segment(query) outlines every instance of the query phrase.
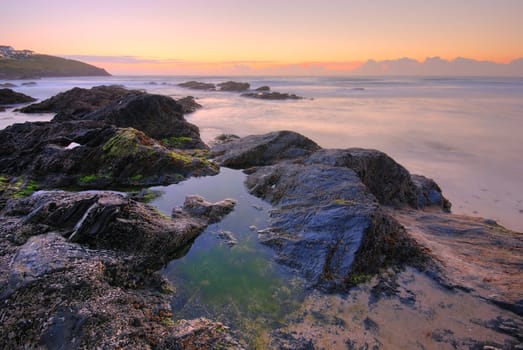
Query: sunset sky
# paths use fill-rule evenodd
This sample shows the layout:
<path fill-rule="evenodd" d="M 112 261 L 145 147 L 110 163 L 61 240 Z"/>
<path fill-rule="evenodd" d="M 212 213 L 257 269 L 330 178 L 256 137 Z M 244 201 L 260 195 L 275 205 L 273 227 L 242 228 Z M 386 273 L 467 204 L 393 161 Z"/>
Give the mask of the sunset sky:
<path fill-rule="evenodd" d="M 405 57 L 423 60 L 427 57 L 438 56 L 447 59 L 462 57 L 506 63 L 523 56 L 523 1 L 519 0 L 321 0 L 260 0 L 256 1 L 238 0 L 98 0 L 82 1 L 60 0 L 19 0 L 0 3 L 0 44 L 60 56 L 72 57 L 101 66 L 116 74 L 139 73 L 218 73 L 263 71 L 268 69 L 278 73 L 319 69 L 342 71 L 352 69 L 368 59 L 384 60 Z"/>

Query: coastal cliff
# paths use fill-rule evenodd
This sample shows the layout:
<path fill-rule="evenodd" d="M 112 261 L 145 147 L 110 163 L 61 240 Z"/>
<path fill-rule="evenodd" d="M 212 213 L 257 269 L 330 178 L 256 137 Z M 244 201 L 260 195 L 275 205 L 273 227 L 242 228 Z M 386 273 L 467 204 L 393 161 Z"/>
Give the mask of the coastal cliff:
<path fill-rule="evenodd" d="M 29 50 L 15 50 L 8 46 L 0 46 L 0 79 L 12 80 L 17 79 L 31 79 L 45 77 L 93 76 L 109 76 L 110 74 L 104 69 L 78 61 L 49 55 L 37 54 Z"/>

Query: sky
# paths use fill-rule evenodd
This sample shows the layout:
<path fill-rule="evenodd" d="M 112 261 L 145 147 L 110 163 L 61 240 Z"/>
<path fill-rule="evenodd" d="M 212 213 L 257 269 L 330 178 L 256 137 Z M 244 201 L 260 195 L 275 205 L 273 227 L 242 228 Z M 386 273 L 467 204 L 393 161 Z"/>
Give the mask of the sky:
<path fill-rule="evenodd" d="M 271 71 L 275 73 L 316 72 L 341 72 L 354 70 L 370 59 L 381 61 L 407 57 L 420 61 L 436 56 L 448 60 L 461 57 L 505 63 L 523 57 L 523 0 L 255 0 L 86 0 L 82 1 L 62 0 L 6 0 L 0 2 L 0 44 L 65 57 L 77 58 L 103 67 L 115 74 L 141 73 L 146 74 L 247 73 Z"/>

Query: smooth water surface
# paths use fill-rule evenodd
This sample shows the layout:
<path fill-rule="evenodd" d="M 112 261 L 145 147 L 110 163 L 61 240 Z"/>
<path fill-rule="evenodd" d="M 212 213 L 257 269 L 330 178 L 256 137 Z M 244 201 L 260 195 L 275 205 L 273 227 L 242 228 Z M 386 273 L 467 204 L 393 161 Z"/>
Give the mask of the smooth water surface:
<path fill-rule="evenodd" d="M 162 272 L 174 285 L 175 289 L 172 308 L 176 319 L 188 319 L 204 317 L 223 322 L 253 347 L 264 348 L 265 338 L 271 329 L 282 322 L 286 316 L 300 305 L 303 290 L 302 283 L 284 267 L 277 264 L 272 260 L 273 251 L 261 245 L 257 237 L 257 230 L 267 228 L 270 206 L 247 192 L 243 184 L 245 176 L 241 171 L 222 168 L 220 174 L 215 176 L 191 179 L 175 185 L 154 187 L 151 190 L 160 191 L 164 194 L 150 203 L 169 215 L 173 207 L 181 206 L 186 195 L 200 193 L 211 202 L 233 197 L 237 202 L 234 211 L 217 224 L 210 225 L 196 240 L 186 255 L 169 263 Z M 217 237 L 220 231 L 228 231 L 237 239 L 238 244 L 231 247 Z"/>

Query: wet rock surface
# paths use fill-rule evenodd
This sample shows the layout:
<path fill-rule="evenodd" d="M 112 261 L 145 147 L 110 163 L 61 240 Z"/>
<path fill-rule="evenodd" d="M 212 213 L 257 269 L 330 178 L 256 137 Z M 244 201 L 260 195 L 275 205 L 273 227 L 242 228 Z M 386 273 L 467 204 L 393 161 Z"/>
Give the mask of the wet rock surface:
<path fill-rule="evenodd" d="M 249 83 L 242 82 L 228 81 L 221 83 L 217 84 L 217 86 L 220 90 L 221 91 L 238 92 L 242 92 L 247 90 L 251 87 Z"/>
<path fill-rule="evenodd" d="M 32 102 L 37 100 L 33 98 L 24 94 L 17 92 L 14 91 L 8 88 L 3 88 L 1 89 L 0 90 L 0 106 L 14 105 L 17 104 Z"/>
<path fill-rule="evenodd" d="M 4 349 L 27 347 L 59 348 L 66 344 L 71 348 L 123 347 L 146 348 L 214 349 L 218 347 L 240 348 L 222 324 L 203 319 L 173 322 L 169 304 L 170 299 L 169 284 L 153 271 L 173 257 L 172 253 L 182 249 L 204 229 L 208 221 L 192 217 L 189 212 L 175 220 L 162 216 L 154 209 L 130 199 L 122 193 L 93 191 L 76 193 L 54 191 L 38 193 L 29 198 L 11 200 L 1 213 L 0 242 L 2 248 L 0 258 L 0 298 L 2 302 L 0 336 L 0 343 Z"/>
<path fill-rule="evenodd" d="M 216 89 L 216 85 L 211 83 L 207 83 L 195 81 L 189 81 L 182 83 L 178 84 L 178 86 L 190 89 L 197 90 L 214 90 Z"/>
<path fill-rule="evenodd" d="M 199 109 L 203 107 L 201 104 L 197 103 L 194 97 L 192 96 L 187 96 L 176 100 L 176 102 L 182 106 L 182 110 L 184 114 L 187 114 L 192 113 Z"/>

